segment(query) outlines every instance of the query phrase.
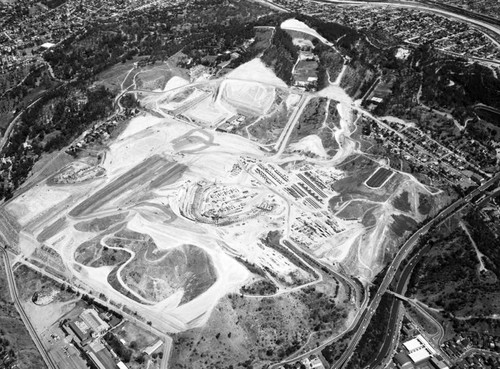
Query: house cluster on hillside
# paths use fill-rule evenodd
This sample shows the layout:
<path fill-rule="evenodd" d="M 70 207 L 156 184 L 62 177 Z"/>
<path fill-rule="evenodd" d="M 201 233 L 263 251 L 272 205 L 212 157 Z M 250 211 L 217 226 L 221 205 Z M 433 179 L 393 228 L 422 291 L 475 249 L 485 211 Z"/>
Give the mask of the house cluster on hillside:
<path fill-rule="evenodd" d="M 21 0 L 14 3 L 8 2 L 0 2 L 0 61 L 0 70 L 11 70 L 20 64 L 33 62 L 39 54 L 50 49 L 69 37 L 78 33 L 84 32 L 89 21 L 97 19 L 104 21 L 112 19 L 120 19 L 132 11 L 136 11 L 151 4 L 151 0 L 66 0 L 61 5 L 51 9 L 38 0 Z M 179 0 L 166 0 L 156 4 L 155 6 L 175 5 Z"/>
<path fill-rule="evenodd" d="M 500 60 L 500 51 L 497 47 L 486 35 L 466 24 L 426 12 L 410 9 L 390 7 L 355 6 L 341 6 L 324 2 L 314 2 L 302 0 L 273 0 L 273 2 L 294 11 L 311 15 L 328 22 L 336 22 L 360 30 L 366 30 L 368 35 L 376 35 L 378 30 L 384 30 L 387 36 L 414 45 L 421 45 L 429 42 L 445 52 L 478 58 Z M 383 44 L 384 40 L 374 37 L 372 42 L 379 42 Z M 494 2 L 494 0 L 481 0 L 485 1 Z M 466 1 L 464 0 L 449 0 L 453 1 Z M 494 4 L 493 9 L 499 6 Z"/>

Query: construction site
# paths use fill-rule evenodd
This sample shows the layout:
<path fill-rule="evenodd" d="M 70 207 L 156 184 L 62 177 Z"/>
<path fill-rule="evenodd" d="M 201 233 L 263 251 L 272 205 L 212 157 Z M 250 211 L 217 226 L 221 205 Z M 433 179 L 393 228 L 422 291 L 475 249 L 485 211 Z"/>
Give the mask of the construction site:
<path fill-rule="evenodd" d="M 365 155 L 353 134 L 356 127 L 357 107 L 336 82 L 319 92 L 308 92 L 288 86 L 257 58 L 240 66 L 222 78 L 191 82 L 175 77 L 165 83 L 164 91 L 128 90 L 121 93 L 136 94 L 144 114 L 132 118 L 118 136 L 102 146 L 98 158 L 83 155 L 8 203 L 1 215 L 20 233 L 11 242 L 17 253 L 45 272 L 80 288 L 106 296 L 107 302 L 166 333 L 177 333 L 214 325 L 214 320 L 224 311 L 231 311 L 231 320 L 248 311 L 260 311 L 257 299 L 268 298 L 281 306 L 279 315 L 255 313 L 264 324 L 274 318 L 284 324 L 294 309 L 308 322 L 297 334 L 303 343 L 317 326 L 330 335 L 348 328 L 362 303 L 363 287 L 355 280 L 367 284 L 372 280 L 411 229 L 428 215 L 419 211 L 422 196 L 435 209 L 434 193 L 410 175 L 381 168 L 379 162 Z M 320 326 L 304 291 L 317 294 L 336 318 L 329 326 Z M 261 343 L 292 335 L 278 333 L 282 326 L 262 337 Z M 324 112 L 317 121 L 311 121 L 311 106 Z M 318 127 L 326 132 L 322 139 L 312 127 Z M 323 336 L 318 335 L 310 342 L 320 342 Z M 405 192 L 405 201 L 395 200 Z M 234 300 L 235 294 L 241 294 L 241 301 Z"/>

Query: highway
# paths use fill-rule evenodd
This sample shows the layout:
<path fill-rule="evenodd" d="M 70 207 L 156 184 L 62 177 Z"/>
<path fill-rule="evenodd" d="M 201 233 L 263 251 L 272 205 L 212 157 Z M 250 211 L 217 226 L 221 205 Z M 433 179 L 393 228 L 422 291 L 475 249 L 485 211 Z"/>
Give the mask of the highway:
<path fill-rule="evenodd" d="M 364 1 L 342 0 L 313 0 L 316 2 L 325 3 L 366 6 L 366 5 L 379 6 L 390 6 L 406 8 L 412 8 L 424 11 L 435 13 L 439 15 L 465 22 L 493 33 L 498 37 L 500 37 L 500 25 L 498 20 L 476 13 L 471 12 L 463 9 L 427 0 L 413 1 L 398 0 L 390 1 Z"/>
<path fill-rule="evenodd" d="M 455 214 L 457 210 L 461 209 L 463 205 L 467 204 L 472 198 L 488 189 L 496 181 L 500 179 L 500 173 L 498 173 L 468 195 L 456 201 L 440 212 L 435 218 L 424 225 L 413 234 L 402 246 L 389 266 L 388 270 L 371 303 L 370 303 L 360 319 L 360 323 L 354 335 L 349 347 L 337 361 L 331 366 L 334 368 L 341 368 L 348 360 L 354 351 L 361 338 L 365 332 L 379 304 L 383 294 L 385 293 L 393 280 L 403 260 L 410 254 L 417 242 L 420 236 L 428 232 L 431 227 L 444 221 L 450 216 Z M 397 281 L 398 289 L 402 285 L 399 283 L 407 278 L 406 274 L 403 274 Z M 410 275 L 411 269 L 404 268 Z"/>
<path fill-rule="evenodd" d="M 27 329 L 32 339 L 46 364 L 49 369 L 58 369 L 58 367 L 53 361 L 44 347 L 34 328 L 31 323 L 22 306 L 19 300 L 17 288 L 15 281 L 8 254 L 3 245 L 0 248 L 3 258 L 6 273 L 10 292 L 13 301 L 15 306 L 19 313 L 23 322 Z"/>

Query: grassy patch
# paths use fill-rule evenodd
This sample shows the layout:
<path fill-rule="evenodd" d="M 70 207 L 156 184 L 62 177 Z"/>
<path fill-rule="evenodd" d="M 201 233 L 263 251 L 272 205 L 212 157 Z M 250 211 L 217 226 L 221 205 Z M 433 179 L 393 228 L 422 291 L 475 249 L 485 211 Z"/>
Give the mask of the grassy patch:
<path fill-rule="evenodd" d="M 150 236 L 126 230 L 116 234 L 116 238 L 112 238 L 106 241 L 119 247 L 124 247 L 135 252 L 135 258 L 121 271 L 121 276 L 125 284 L 133 291 L 145 299 L 158 302 L 163 300 L 180 290 L 184 291 L 181 304 L 191 301 L 212 286 L 216 279 L 216 272 L 210 257 L 203 249 L 193 245 L 185 245 L 167 250 L 159 250 Z"/>
<path fill-rule="evenodd" d="M 363 217 L 367 211 L 377 206 L 378 205 L 373 203 L 360 200 L 353 200 L 345 207 L 341 211 L 336 214 L 339 217 L 343 219 L 359 219 Z"/>
<path fill-rule="evenodd" d="M 427 194 L 421 193 L 419 195 L 419 200 L 418 210 L 420 214 L 425 215 L 429 214 L 432 209 L 432 196 Z"/>
<path fill-rule="evenodd" d="M 241 288 L 241 292 L 245 294 L 252 295 L 259 295 L 259 296 L 275 294 L 278 290 L 275 284 L 269 280 L 265 279 L 261 279 L 244 286 Z"/>
<path fill-rule="evenodd" d="M 106 247 L 101 244 L 102 237 L 101 235 L 83 243 L 76 249 L 74 257 L 77 262 L 83 265 L 98 268 L 96 267 L 107 266 L 120 265 L 129 259 L 132 255 L 128 252 L 123 250 L 117 250 L 112 248 Z"/>
<path fill-rule="evenodd" d="M 271 362 L 275 362 L 293 353 L 303 345 L 311 333 L 321 329 L 333 330 L 338 328 L 345 317 L 344 310 L 336 306 L 330 293 L 312 287 L 300 291 L 275 297 L 261 298 L 245 298 L 239 295 L 230 295 L 221 299 L 205 326 L 184 332 L 175 336 L 171 362 L 172 368 L 213 368 L 246 367 L 262 367 Z"/>
<path fill-rule="evenodd" d="M 429 241 L 433 245 L 428 252 L 417 265 L 410 281 L 409 288 L 409 294 L 413 295 L 431 307 L 440 308 L 456 316 L 486 316 L 496 313 L 500 308 L 500 281 L 483 281 L 478 272 L 479 263 L 474 249 L 468 237 L 460 227 L 456 224 L 444 232 L 435 235 L 434 239 Z"/>
<path fill-rule="evenodd" d="M 414 230 L 417 226 L 417 222 L 413 219 L 404 215 L 392 215 L 393 221 L 390 226 L 391 230 L 399 237 L 401 237 L 407 232 Z"/>
<path fill-rule="evenodd" d="M 327 112 L 326 110 L 326 106 L 328 99 L 321 97 L 311 99 L 300 117 L 298 123 L 295 128 L 291 135 L 290 139 L 290 143 L 296 142 L 303 138 L 312 134 L 318 134 L 320 129 L 322 126 Z"/>
<path fill-rule="evenodd" d="M 403 212 L 411 212 L 411 205 L 409 201 L 409 194 L 407 191 L 403 191 L 400 195 L 395 198 L 392 203 L 395 208 Z"/>

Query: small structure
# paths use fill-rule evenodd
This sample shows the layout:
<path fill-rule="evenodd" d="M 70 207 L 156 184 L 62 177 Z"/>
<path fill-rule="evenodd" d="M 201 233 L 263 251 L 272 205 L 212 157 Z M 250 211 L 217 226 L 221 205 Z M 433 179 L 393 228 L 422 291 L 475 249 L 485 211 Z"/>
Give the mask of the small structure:
<path fill-rule="evenodd" d="M 411 361 L 411 360 L 407 354 L 403 352 L 400 352 L 394 356 L 394 360 L 399 369 L 406 369 L 414 367 Z"/>
<path fill-rule="evenodd" d="M 97 312 L 93 309 L 88 309 L 84 311 L 83 311 L 81 315 L 80 314 L 82 320 L 95 332 L 99 334 L 103 333 L 109 329 L 109 325 L 100 318 Z"/>
<path fill-rule="evenodd" d="M 444 362 L 437 359 L 438 358 L 432 357 L 430 361 L 434 368 L 435 367 L 437 369 L 450 369 L 448 365 Z"/>
<path fill-rule="evenodd" d="M 111 354 L 104 346 L 99 340 L 92 342 L 87 345 L 83 347 L 86 353 L 91 359 L 95 366 L 100 369 L 117 369 L 118 367 L 113 358 Z"/>
<path fill-rule="evenodd" d="M 82 345 L 86 343 L 92 338 L 90 328 L 83 321 L 77 320 L 63 326 L 64 331 L 70 335 L 77 343 Z"/>
<path fill-rule="evenodd" d="M 150 346 L 149 346 L 142 351 L 148 355 L 152 355 L 152 353 L 153 353 L 163 345 L 163 342 L 160 340 L 158 340 L 158 341 Z"/>
<path fill-rule="evenodd" d="M 43 44 L 42 43 L 41 48 L 49 50 L 47 49 L 49 49 L 55 46 L 56 46 L 56 44 L 49 42 L 47 42 Z"/>
<path fill-rule="evenodd" d="M 305 358 L 300 362 L 308 369 L 325 369 L 324 365 L 318 357 L 314 355 L 312 355 L 307 358 Z"/>
<path fill-rule="evenodd" d="M 121 361 L 117 363 L 118 368 L 121 369 L 128 369 L 128 367 Z"/>

